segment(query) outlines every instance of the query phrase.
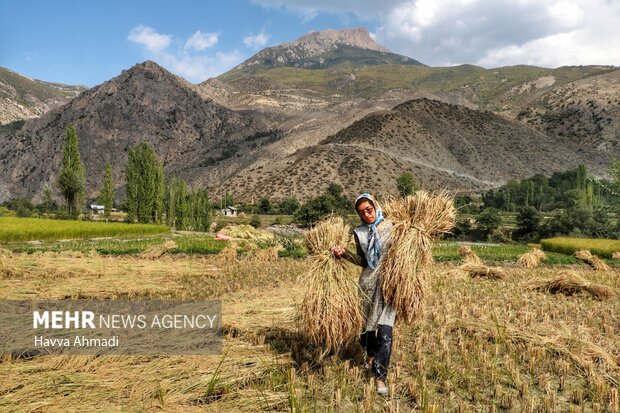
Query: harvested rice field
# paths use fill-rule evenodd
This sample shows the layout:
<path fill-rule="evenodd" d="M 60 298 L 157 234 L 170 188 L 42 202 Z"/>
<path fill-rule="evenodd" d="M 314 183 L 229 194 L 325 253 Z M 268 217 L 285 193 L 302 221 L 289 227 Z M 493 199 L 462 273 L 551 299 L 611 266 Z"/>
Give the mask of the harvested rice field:
<path fill-rule="evenodd" d="M 246 258 L 228 259 L 226 254 L 200 255 L 169 254 L 104 256 L 93 252 L 42 252 L 30 254 L 0 250 L 0 296 L 5 299 L 54 300 L 85 298 L 112 299 L 221 299 L 223 315 L 223 352 L 213 356 L 35 356 L 20 358 L 5 354 L 0 361 L 0 412 L 164 411 L 219 412 L 293 411 L 298 412 L 497 412 L 619 412 L 620 374 L 620 270 L 594 271 L 582 264 L 552 265 L 524 268 L 515 262 L 492 263 L 502 266 L 503 278 L 473 276 L 459 268 L 463 261 L 439 263 L 431 270 L 423 319 L 414 327 L 397 327 L 389 377 L 390 397 L 378 396 L 363 366 L 363 357 L 357 344 L 316 361 L 321 349 L 308 343 L 294 318 L 307 286 L 297 281 L 310 267 L 311 259 L 276 258 L 268 260 Z"/>

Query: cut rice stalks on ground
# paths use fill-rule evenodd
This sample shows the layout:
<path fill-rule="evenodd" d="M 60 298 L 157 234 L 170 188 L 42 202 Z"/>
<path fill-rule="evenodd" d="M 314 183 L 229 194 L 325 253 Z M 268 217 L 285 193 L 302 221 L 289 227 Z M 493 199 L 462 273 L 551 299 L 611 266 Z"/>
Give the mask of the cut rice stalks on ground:
<path fill-rule="evenodd" d="M 603 271 L 609 271 L 610 267 L 602 260 L 598 257 L 594 255 L 588 250 L 582 250 L 575 252 L 575 257 L 591 266 L 594 270 Z"/>
<path fill-rule="evenodd" d="M 228 262 L 232 262 L 238 259 L 238 246 L 237 242 L 233 241 L 229 241 L 228 245 L 224 248 L 218 253 L 218 257 L 221 257 L 224 261 Z"/>
<path fill-rule="evenodd" d="M 612 253 L 612 259 L 616 260 L 620 260 L 620 251 Z"/>
<path fill-rule="evenodd" d="M 544 252 L 538 248 L 534 248 L 522 255 L 521 255 L 517 262 L 518 265 L 524 268 L 534 268 L 539 266 L 541 262 L 546 260 L 547 258 Z"/>
<path fill-rule="evenodd" d="M 565 272 L 552 279 L 540 278 L 534 279 L 528 282 L 526 286 L 531 289 L 556 294 L 560 293 L 569 296 L 582 292 L 587 292 L 593 297 L 598 300 L 607 300 L 615 295 L 613 290 L 605 286 L 590 283 L 574 273 Z"/>
<path fill-rule="evenodd" d="M 298 309 L 298 318 L 301 324 L 301 331 L 305 332 L 312 343 L 325 346 L 324 355 L 331 351 L 336 351 L 344 345 L 356 339 L 362 328 L 363 320 L 360 291 L 356 281 L 345 259 L 336 259 L 331 250 L 335 246 L 348 247 L 351 243 L 351 228 L 339 217 L 328 217 L 306 234 L 306 242 L 310 255 L 310 270 L 299 279 L 301 284 L 306 286 L 306 292 L 301 304 Z"/>
<path fill-rule="evenodd" d="M 178 248 L 178 245 L 173 241 L 167 241 L 161 244 L 157 244 L 150 247 L 140 254 L 140 257 L 146 259 L 157 259 L 165 254 Z"/>
<path fill-rule="evenodd" d="M 481 264 L 483 263 L 476 253 L 472 250 L 470 246 L 466 245 L 460 245 L 458 249 L 459 256 L 460 255 L 463 259 L 464 263 L 469 264 Z"/>
<path fill-rule="evenodd" d="M 432 194 L 425 191 L 419 191 L 412 195 L 402 198 L 395 198 L 388 201 L 384 208 L 385 217 L 391 221 L 393 225 L 391 230 L 388 249 L 384 257 L 380 260 L 378 270 L 382 278 L 382 290 L 385 301 L 391 305 L 396 311 L 398 319 L 409 325 L 422 317 L 427 278 L 433 262 L 432 255 L 432 245 L 437 237 L 450 231 L 454 227 L 456 211 L 453 198 L 446 193 Z"/>
<path fill-rule="evenodd" d="M 459 267 L 462 271 L 468 272 L 471 277 L 482 277 L 496 279 L 502 279 L 506 277 L 506 273 L 502 268 L 498 267 L 491 267 L 483 265 L 469 264 L 465 263 Z"/>

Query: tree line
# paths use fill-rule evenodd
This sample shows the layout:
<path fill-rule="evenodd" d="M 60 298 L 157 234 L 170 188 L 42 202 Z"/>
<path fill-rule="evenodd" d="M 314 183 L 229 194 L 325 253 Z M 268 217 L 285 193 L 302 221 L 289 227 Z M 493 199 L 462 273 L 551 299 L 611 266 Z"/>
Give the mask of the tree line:
<path fill-rule="evenodd" d="M 207 190 L 202 188 L 190 188 L 186 181 L 176 176 L 165 177 L 163 166 L 154 149 L 148 142 L 143 142 L 133 147 L 128 148 L 125 174 L 126 188 L 126 195 L 123 207 L 127 213 L 126 220 L 130 222 L 149 223 L 163 223 L 180 230 L 206 231 L 210 226 L 213 208 Z M 78 136 L 72 124 L 66 126 L 66 134 L 63 152 L 63 158 L 58 183 L 64 202 L 65 211 L 69 218 L 75 219 L 79 217 L 86 193 L 85 167 L 81 161 L 78 145 Z M 112 166 L 108 161 L 105 168 L 101 190 L 97 201 L 104 206 L 105 214 L 108 218 L 114 205 L 115 193 Z M 46 188 L 44 197 L 52 208 L 51 190 Z"/>

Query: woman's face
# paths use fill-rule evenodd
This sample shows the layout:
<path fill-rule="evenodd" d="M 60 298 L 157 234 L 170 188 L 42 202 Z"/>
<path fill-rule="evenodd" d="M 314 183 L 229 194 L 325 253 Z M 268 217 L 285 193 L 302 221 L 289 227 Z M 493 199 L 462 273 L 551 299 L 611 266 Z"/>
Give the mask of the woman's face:
<path fill-rule="evenodd" d="M 363 200 L 356 208 L 357 212 L 360 217 L 366 224 L 371 224 L 375 222 L 376 216 L 376 210 L 368 200 Z"/>

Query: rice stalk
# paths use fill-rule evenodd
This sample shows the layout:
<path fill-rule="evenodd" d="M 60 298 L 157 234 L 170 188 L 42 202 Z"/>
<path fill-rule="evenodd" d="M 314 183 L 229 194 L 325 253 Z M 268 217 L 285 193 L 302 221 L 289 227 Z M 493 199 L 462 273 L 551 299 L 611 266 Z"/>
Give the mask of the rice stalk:
<path fill-rule="evenodd" d="M 468 272 L 471 277 L 483 277 L 497 279 L 501 279 L 505 278 L 506 274 L 502 268 L 498 267 L 491 267 L 483 265 L 469 264 L 465 263 L 459 267 L 462 271 Z"/>
<path fill-rule="evenodd" d="M 556 294 L 560 293 L 569 296 L 582 292 L 586 292 L 590 294 L 597 300 L 607 300 L 615 295 L 613 290 L 605 286 L 590 283 L 577 275 L 573 273 L 565 272 L 551 279 L 540 278 L 534 279 L 526 284 L 528 288 L 535 290 L 548 292 L 552 294 Z"/>
<path fill-rule="evenodd" d="M 178 248 L 178 246 L 175 242 L 170 240 L 165 242 L 161 244 L 157 244 L 150 247 L 140 254 L 140 257 L 146 259 L 157 259 L 169 252 Z"/>
<path fill-rule="evenodd" d="M 425 191 L 419 191 L 412 195 L 402 198 L 394 198 L 387 203 L 384 208 L 385 215 L 392 223 L 387 252 L 380 262 L 378 270 L 381 275 L 383 296 L 386 303 L 392 306 L 396 311 L 398 319 L 410 324 L 421 317 L 423 313 L 424 299 L 428 274 L 433 263 L 432 254 L 432 245 L 437 237 L 451 230 L 454 225 L 456 212 L 454 205 L 453 198 L 446 193 L 432 194 Z"/>
<path fill-rule="evenodd" d="M 534 268 L 539 266 L 541 262 L 547 259 L 547 258 L 544 252 L 538 248 L 534 248 L 522 255 L 521 255 L 517 262 L 518 265 L 524 268 Z"/>
<path fill-rule="evenodd" d="M 226 247 L 221 250 L 218 254 L 218 257 L 221 257 L 224 261 L 229 262 L 233 262 L 233 261 L 237 260 L 238 252 L 237 253 L 238 246 L 237 242 L 233 241 L 230 241 Z"/>
<path fill-rule="evenodd" d="M 470 246 L 466 245 L 460 245 L 458 249 L 458 254 L 462 257 L 464 262 L 468 264 L 482 264 L 482 261 L 478 256 L 471 248 Z"/>
<path fill-rule="evenodd" d="M 620 260 L 620 251 L 616 251 L 618 252 L 613 252 L 612 255 L 612 259 L 616 260 Z"/>
<path fill-rule="evenodd" d="M 310 267 L 307 273 L 300 278 L 300 283 L 306 287 L 306 292 L 301 304 L 298 309 L 298 318 L 301 324 L 301 328 L 307 335 L 310 342 L 325 346 L 325 354 L 329 351 L 335 351 L 345 344 L 354 340 L 361 331 L 364 317 L 361 307 L 359 288 L 347 266 L 345 259 L 336 259 L 331 251 L 334 246 L 348 246 L 351 242 L 351 228 L 339 217 L 328 217 L 306 234 L 306 244 L 311 254 L 310 259 Z"/>
<path fill-rule="evenodd" d="M 585 262 L 589 265 L 595 270 L 602 271 L 607 271 L 611 268 L 603 261 L 598 257 L 594 255 L 588 250 L 581 250 L 574 253 L 575 257 Z"/>

